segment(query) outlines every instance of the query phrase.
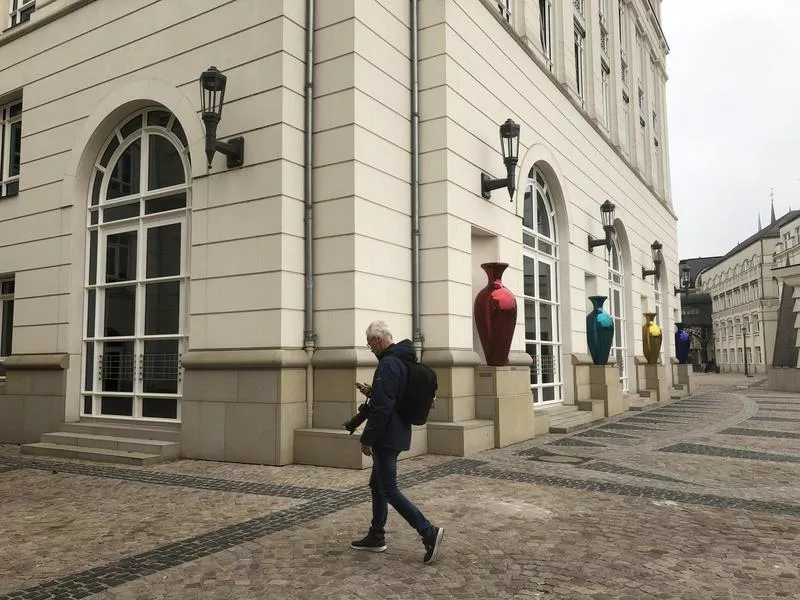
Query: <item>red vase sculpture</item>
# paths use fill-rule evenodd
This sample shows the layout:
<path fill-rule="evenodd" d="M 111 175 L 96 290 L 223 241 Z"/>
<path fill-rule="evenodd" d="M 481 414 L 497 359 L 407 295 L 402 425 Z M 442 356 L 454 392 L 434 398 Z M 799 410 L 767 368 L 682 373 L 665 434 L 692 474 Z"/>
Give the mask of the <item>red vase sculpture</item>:
<path fill-rule="evenodd" d="M 517 307 L 515 295 L 502 284 L 502 275 L 509 263 L 495 262 L 481 264 L 488 277 L 488 285 L 477 294 L 474 304 L 474 317 L 480 340 L 485 355 L 487 366 L 507 366 L 510 348 L 516 325 Z"/>

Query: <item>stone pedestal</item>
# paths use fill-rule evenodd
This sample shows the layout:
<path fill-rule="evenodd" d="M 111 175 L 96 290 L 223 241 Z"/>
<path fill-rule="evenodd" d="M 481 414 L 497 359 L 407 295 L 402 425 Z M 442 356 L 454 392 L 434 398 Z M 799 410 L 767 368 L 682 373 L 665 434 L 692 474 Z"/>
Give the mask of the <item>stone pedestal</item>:
<path fill-rule="evenodd" d="M 533 400 L 529 385 L 530 371 L 528 367 L 518 366 L 495 367 L 491 366 L 480 366 L 475 368 L 475 410 L 477 419 L 491 419 L 494 423 L 494 447 L 499 448 L 533 438 L 535 434 Z"/>
<path fill-rule="evenodd" d="M 589 367 L 590 379 L 591 398 L 594 400 L 602 400 L 604 415 L 602 416 L 608 417 L 623 413 L 628 410 L 628 401 L 623 395 L 619 377 L 619 373 L 618 368 L 614 365 L 593 365 Z"/>
<path fill-rule="evenodd" d="M 681 386 L 682 389 L 688 393 L 694 393 L 693 369 L 691 364 L 681 364 L 676 362 L 672 364 L 673 372 L 673 385 L 677 386 Z"/>
<path fill-rule="evenodd" d="M 648 364 L 644 357 L 636 356 L 638 383 L 638 389 L 641 395 L 648 396 L 652 399 L 659 402 L 669 400 L 670 396 L 669 391 L 669 382 L 667 376 L 665 365 L 659 363 L 654 365 Z"/>

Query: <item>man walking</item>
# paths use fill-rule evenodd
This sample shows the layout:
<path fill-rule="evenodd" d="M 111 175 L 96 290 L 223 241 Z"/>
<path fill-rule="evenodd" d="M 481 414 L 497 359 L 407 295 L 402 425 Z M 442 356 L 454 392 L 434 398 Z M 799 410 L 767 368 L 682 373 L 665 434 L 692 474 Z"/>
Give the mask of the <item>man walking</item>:
<path fill-rule="evenodd" d="M 415 361 L 415 353 L 412 343 L 406 339 L 395 344 L 387 325 L 381 320 L 370 324 L 366 331 L 367 345 L 379 360 L 369 392 L 372 399 L 370 412 L 360 440 L 362 453 L 373 458 L 373 464 L 370 481 L 372 500 L 372 522 L 368 533 L 363 539 L 351 542 L 351 548 L 382 553 L 386 548 L 384 528 L 387 520 L 389 503 L 420 534 L 425 548 L 424 563 L 430 564 L 436 559 L 445 529 L 432 525 L 415 505 L 404 496 L 396 485 L 398 453 L 410 449 L 411 435 L 411 426 L 403 422 L 396 410 L 396 404 L 403 400 L 408 374 L 408 368 L 404 361 Z"/>

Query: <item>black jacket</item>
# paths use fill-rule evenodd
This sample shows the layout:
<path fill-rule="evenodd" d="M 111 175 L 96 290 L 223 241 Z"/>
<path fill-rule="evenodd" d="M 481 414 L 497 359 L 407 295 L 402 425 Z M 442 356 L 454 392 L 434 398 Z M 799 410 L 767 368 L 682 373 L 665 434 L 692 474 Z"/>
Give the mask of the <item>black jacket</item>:
<path fill-rule="evenodd" d="M 361 443 L 370 446 L 401 451 L 409 450 L 411 439 L 411 426 L 403 423 L 395 409 L 397 402 L 403 398 L 405 391 L 408 374 L 408 367 L 403 359 L 415 361 L 415 353 L 411 340 L 405 339 L 390 346 L 379 355 L 379 363 L 373 378 L 371 410 L 365 427 L 360 439 Z"/>

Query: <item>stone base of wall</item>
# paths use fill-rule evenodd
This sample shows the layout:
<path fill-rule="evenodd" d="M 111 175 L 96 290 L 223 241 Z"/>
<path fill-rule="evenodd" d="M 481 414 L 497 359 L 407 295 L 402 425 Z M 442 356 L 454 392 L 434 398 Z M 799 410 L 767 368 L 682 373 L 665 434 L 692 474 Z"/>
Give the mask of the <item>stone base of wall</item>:
<path fill-rule="evenodd" d="M 800 392 L 800 369 L 796 368 L 769 368 L 767 371 L 767 388 L 774 391 L 795 392 Z"/>
<path fill-rule="evenodd" d="M 306 353 L 301 350 L 277 350 L 191 351 L 184 356 L 184 394 L 182 405 L 181 450 L 184 458 L 273 465 L 286 465 L 294 462 L 294 431 L 306 425 Z"/>
<path fill-rule="evenodd" d="M 66 405 L 66 377 L 69 364 L 69 354 L 44 354 L 42 355 L 18 355 L 9 357 L 4 364 L 6 371 L 6 381 L 0 385 L 0 442 L 5 443 L 22 444 L 39 442 L 42 434 L 56 430 L 65 421 Z"/>

